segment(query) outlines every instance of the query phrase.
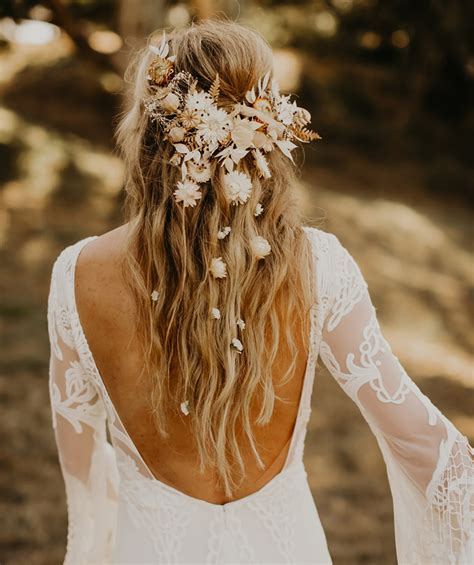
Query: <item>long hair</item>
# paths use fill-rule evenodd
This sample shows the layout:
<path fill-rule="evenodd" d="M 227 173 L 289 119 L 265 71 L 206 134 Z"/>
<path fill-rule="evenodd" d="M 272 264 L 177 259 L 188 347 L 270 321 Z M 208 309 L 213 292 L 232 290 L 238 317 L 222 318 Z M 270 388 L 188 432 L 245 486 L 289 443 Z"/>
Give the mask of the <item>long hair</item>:
<path fill-rule="evenodd" d="M 129 67 L 130 107 L 123 115 L 117 130 L 117 140 L 126 165 L 126 216 L 130 227 L 125 270 L 136 305 L 136 330 L 144 349 L 144 374 L 151 384 L 151 408 L 155 425 L 162 437 L 168 437 L 168 410 L 178 410 L 185 399 L 189 406 L 188 422 L 199 456 L 201 473 L 209 466 L 215 469 L 228 497 L 246 474 L 239 442 L 242 433 L 260 468 L 264 468 L 253 433 L 252 423 L 262 426 L 270 422 L 276 401 L 281 400 L 275 392 L 272 369 L 282 338 L 289 345 L 291 359 L 280 384 L 287 383 L 294 373 L 298 353 L 294 333 L 294 322 L 300 320 L 307 334 L 309 311 L 314 296 L 309 243 L 304 234 L 295 196 L 295 172 L 289 160 L 277 149 L 267 155 L 271 178 L 260 178 L 251 159 L 246 157 L 239 166 L 252 180 L 252 194 L 245 205 L 231 206 L 223 194 L 223 169 L 213 161 L 210 180 L 202 188 L 202 197 L 195 207 L 182 207 L 172 197 L 180 171 L 169 163 L 174 147 L 164 139 L 159 127 L 144 112 L 142 101 L 150 92 L 145 76 L 153 54 L 143 48 Z M 208 89 L 218 72 L 220 79 L 219 106 L 225 107 L 241 100 L 272 67 L 272 50 L 258 33 L 239 24 L 214 20 L 191 25 L 170 34 L 170 45 L 176 69 L 192 73 L 201 88 Z M 259 262 L 251 253 L 250 240 L 259 234 L 271 244 L 271 254 Z M 220 280 L 209 275 L 211 260 L 221 256 L 227 265 L 228 276 Z M 224 242 L 217 238 L 217 231 L 229 224 L 232 229 Z M 245 347 L 241 354 L 229 345 L 237 336 Z M 257 417 L 253 423 L 250 410 L 254 402 L 258 403 Z M 264 213 L 257 217 L 254 212 L 258 203 L 263 205 Z M 220 320 L 211 316 L 213 307 L 221 310 Z M 242 318 L 246 326 L 242 332 L 236 324 Z M 152 291 L 157 291 L 157 301 L 150 300 Z"/>

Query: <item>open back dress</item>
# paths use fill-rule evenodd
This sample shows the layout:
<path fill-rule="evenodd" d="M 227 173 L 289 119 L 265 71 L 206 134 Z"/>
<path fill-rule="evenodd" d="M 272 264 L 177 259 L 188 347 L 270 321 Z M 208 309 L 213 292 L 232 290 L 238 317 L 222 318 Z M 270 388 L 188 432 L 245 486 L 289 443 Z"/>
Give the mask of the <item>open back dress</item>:
<path fill-rule="evenodd" d="M 312 245 L 317 290 L 311 310 L 310 345 L 298 412 L 287 457 L 282 471 L 256 492 L 226 504 L 214 504 L 188 495 L 154 478 L 121 422 L 97 368 L 79 318 L 75 298 L 75 265 L 80 252 L 94 236 L 78 242 L 62 251 L 53 268 L 48 307 L 48 322 L 51 351 L 49 386 L 54 430 L 67 493 L 68 511 L 67 564 L 147 563 L 255 563 L 332 564 L 327 541 L 309 485 L 303 460 L 306 429 L 311 412 L 311 399 L 316 363 L 319 357 L 346 394 L 355 402 L 375 436 L 384 459 L 393 500 L 396 549 L 398 564 L 474 564 L 474 451 L 465 436 L 434 406 L 407 374 L 382 334 L 365 280 L 356 261 L 335 235 L 313 228 L 303 228 Z"/>

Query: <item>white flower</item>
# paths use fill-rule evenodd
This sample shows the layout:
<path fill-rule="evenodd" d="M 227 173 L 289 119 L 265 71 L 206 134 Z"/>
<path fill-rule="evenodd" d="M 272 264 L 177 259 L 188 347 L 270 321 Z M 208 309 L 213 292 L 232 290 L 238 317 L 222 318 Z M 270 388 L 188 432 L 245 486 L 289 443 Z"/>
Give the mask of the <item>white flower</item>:
<path fill-rule="evenodd" d="M 160 104 L 161 106 L 166 112 L 173 113 L 178 109 L 180 103 L 180 99 L 177 95 L 173 93 L 169 93 L 161 102 Z"/>
<path fill-rule="evenodd" d="M 217 238 L 221 240 L 226 238 L 225 237 L 231 232 L 231 227 L 229 226 L 227 226 L 218 231 L 217 236 Z"/>
<path fill-rule="evenodd" d="M 208 93 L 204 92 L 194 92 L 193 94 L 189 94 L 186 101 L 186 108 L 191 111 L 200 111 L 208 109 L 212 105 L 214 101 L 212 97 Z"/>
<path fill-rule="evenodd" d="M 239 328 L 241 331 L 245 330 L 246 325 L 244 320 L 242 319 L 238 319 L 236 323 Z"/>
<path fill-rule="evenodd" d="M 261 124 L 247 119 L 236 118 L 233 123 L 231 133 L 231 137 L 236 147 L 243 150 L 248 149 L 252 145 L 254 137 L 255 130 L 262 126 Z"/>
<path fill-rule="evenodd" d="M 214 151 L 228 136 L 229 131 L 232 124 L 225 110 L 215 107 L 210 107 L 202 117 L 201 122 L 197 127 L 196 138 L 197 143 L 209 145 L 210 152 Z"/>
<path fill-rule="evenodd" d="M 198 185 L 194 182 L 190 180 L 185 180 L 185 181 L 177 183 L 177 188 L 174 192 L 174 195 L 177 202 L 183 202 L 184 208 L 189 206 L 194 207 L 202 196 Z"/>
<path fill-rule="evenodd" d="M 224 187 L 227 199 L 234 204 L 245 203 L 250 196 L 252 186 L 251 179 L 244 173 L 236 171 L 228 172 L 224 177 Z"/>
<path fill-rule="evenodd" d="M 159 294 L 157 290 L 153 290 L 153 292 L 151 294 L 151 300 L 155 302 L 158 300 L 159 296 Z"/>
<path fill-rule="evenodd" d="M 259 202 L 256 206 L 254 213 L 255 217 L 257 217 L 261 215 L 263 213 L 264 209 L 263 205 Z"/>
<path fill-rule="evenodd" d="M 182 402 L 180 406 L 180 408 L 181 412 L 185 415 L 189 415 L 189 400 L 185 400 L 187 401 Z"/>
<path fill-rule="evenodd" d="M 213 308 L 211 311 L 211 317 L 214 319 L 220 319 L 221 317 L 221 313 L 219 309 L 217 308 Z"/>
<path fill-rule="evenodd" d="M 231 346 L 239 353 L 242 353 L 243 349 L 243 345 L 241 341 L 237 338 L 233 338 L 231 342 Z"/>
<path fill-rule="evenodd" d="M 250 243 L 252 253 L 256 259 L 260 260 L 269 255 L 271 251 L 271 247 L 268 241 L 264 238 L 260 236 L 255 236 Z"/>
<path fill-rule="evenodd" d="M 295 100 L 291 103 L 289 102 L 290 96 L 283 96 L 279 105 L 278 112 L 278 118 L 282 123 L 286 125 L 290 125 L 293 123 L 294 117 L 298 109 Z"/>
<path fill-rule="evenodd" d="M 185 129 L 181 127 L 174 127 L 169 131 L 168 135 L 172 142 L 179 142 L 183 140 L 185 135 Z"/>
<path fill-rule="evenodd" d="M 190 160 L 187 164 L 187 170 L 189 175 L 195 182 L 199 183 L 203 183 L 208 181 L 211 177 L 211 167 L 209 161 L 203 161 L 199 163 L 196 163 Z"/>
<path fill-rule="evenodd" d="M 222 256 L 217 258 L 213 258 L 211 261 L 210 271 L 212 275 L 216 278 L 225 278 L 227 275 L 226 267 L 226 263 L 222 260 Z"/>

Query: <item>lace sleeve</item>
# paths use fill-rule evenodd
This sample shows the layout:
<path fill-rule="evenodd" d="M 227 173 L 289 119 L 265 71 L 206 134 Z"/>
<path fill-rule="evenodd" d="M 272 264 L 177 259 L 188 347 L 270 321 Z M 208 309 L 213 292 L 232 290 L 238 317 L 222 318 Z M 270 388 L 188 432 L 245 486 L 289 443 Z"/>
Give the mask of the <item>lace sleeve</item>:
<path fill-rule="evenodd" d="M 331 252 L 336 255 L 331 302 L 324 322 L 320 352 L 321 359 L 343 390 L 357 405 L 376 438 L 385 462 L 394 505 L 395 533 L 398 562 L 402 564 L 474 564 L 474 477 L 473 450 L 467 439 L 420 390 L 406 372 L 382 333 L 366 282 L 356 262 L 335 236 L 331 235 Z"/>
<path fill-rule="evenodd" d="M 53 425 L 61 469 L 65 483 L 68 508 L 68 534 L 65 564 L 104 563 L 109 561 L 109 553 L 113 542 L 117 492 L 117 476 L 112 446 L 107 442 L 105 411 L 102 401 L 81 363 L 75 344 L 75 333 L 72 319 L 66 275 L 67 259 L 63 254 L 56 262 L 53 269 L 48 304 L 48 327 L 51 351 L 50 358 L 49 386 Z"/>

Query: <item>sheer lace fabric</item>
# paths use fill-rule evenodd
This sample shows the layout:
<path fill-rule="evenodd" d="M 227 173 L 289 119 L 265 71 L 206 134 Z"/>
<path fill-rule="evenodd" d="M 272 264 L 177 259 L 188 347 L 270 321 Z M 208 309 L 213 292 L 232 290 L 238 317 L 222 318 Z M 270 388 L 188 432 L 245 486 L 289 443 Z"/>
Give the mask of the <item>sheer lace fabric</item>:
<path fill-rule="evenodd" d="M 48 307 L 48 323 L 51 346 L 50 393 L 54 429 L 66 488 L 69 525 L 65 563 L 332 563 L 325 536 L 309 486 L 303 460 L 306 427 L 311 413 L 311 398 L 315 366 L 319 356 L 346 394 L 356 403 L 375 436 L 385 461 L 394 507 L 397 556 L 399 563 L 461 564 L 474 562 L 473 520 L 474 516 L 474 451 L 463 434 L 433 405 L 407 374 L 382 334 L 366 283 L 357 263 L 335 236 L 313 228 L 305 228 L 313 247 L 318 292 L 311 313 L 310 350 L 299 411 L 284 470 L 256 493 L 226 505 L 216 505 L 190 497 L 154 478 L 122 425 L 99 374 L 78 317 L 74 293 L 74 269 L 79 252 L 92 238 L 87 238 L 64 250 L 54 265 Z M 107 426 L 112 444 L 107 441 Z"/>

